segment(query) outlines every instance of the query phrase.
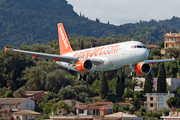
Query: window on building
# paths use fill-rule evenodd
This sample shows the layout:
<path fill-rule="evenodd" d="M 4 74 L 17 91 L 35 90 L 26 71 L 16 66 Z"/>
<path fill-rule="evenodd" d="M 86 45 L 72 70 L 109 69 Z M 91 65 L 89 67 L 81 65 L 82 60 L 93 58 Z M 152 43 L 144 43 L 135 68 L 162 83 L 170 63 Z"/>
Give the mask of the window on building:
<path fill-rule="evenodd" d="M 18 105 L 16 103 L 15 108 L 16 109 L 18 109 Z"/>
<path fill-rule="evenodd" d="M 10 110 L 11 108 L 11 103 L 9 106 Z"/>
<path fill-rule="evenodd" d="M 153 107 L 153 104 L 151 102 L 150 107 Z"/>
<path fill-rule="evenodd" d="M 179 48 L 178 44 L 176 44 L 176 48 Z"/>
<path fill-rule="evenodd" d="M 19 116 L 16 116 L 16 119 L 19 119 Z"/>
<path fill-rule="evenodd" d="M 171 45 L 171 48 L 174 48 L 174 45 Z"/>
<path fill-rule="evenodd" d="M 176 41 L 176 38 L 171 39 L 174 41 Z"/>
<path fill-rule="evenodd" d="M 163 108 L 163 104 L 158 104 L 158 109 L 162 109 Z"/>
<path fill-rule="evenodd" d="M 150 97 L 150 100 L 153 101 L 153 97 Z"/>
<path fill-rule="evenodd" d="M 6 105 L 4 105 L 4 109 L 6 109 Z"/>
<path fill-rule="evenodd" d="M 84 113 L 84 110 L 79 110 L 79 113 Z"/>
<path fill-rule="evenodd" d="M 163 97 L 158 97 L 158 102 L 163 102 Z"/>

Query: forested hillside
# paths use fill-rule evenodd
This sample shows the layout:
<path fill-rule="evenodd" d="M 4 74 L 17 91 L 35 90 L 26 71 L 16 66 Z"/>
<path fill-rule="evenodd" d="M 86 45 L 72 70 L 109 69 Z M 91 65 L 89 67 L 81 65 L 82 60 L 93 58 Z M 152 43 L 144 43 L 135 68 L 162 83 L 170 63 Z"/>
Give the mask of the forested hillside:
<path fill-rule="evenodd" d="M 78 14 L 73 11 L 72 5 L 68 4 L 66 0 L 37 0 L 39 1 L 33 0 L 0 0 L 0 50 L 6 45 L 12 45 L 17 47 L 23 44 L 26 45 L 32 45 L 36 43 L 45 43 L 50 42 L 57 39 L 57 23 L 62 22 L 64 26 L 69 37 L 75 37 L 79 36 L 99 38 L 104 35 L 107 36 L 111 36 L 119 38 L 136 39 L 140 40 L 143 39 L 147 42 L 148 41 L 156 45 L 158 41 L 162 41 L 163 39 L 164 32 L 170 32 L 168 31 L 177 32 L 180 30 L 180 18 L 174 17 L 169 20 L 162 20 L 158 22 L 154 20 L 150 20 L 149 22 L 142 21 L 134 24 L 130 24 L 132 23 L 116 26 L 109 24 L 101 23 L 98 19 L 95 21 L 90 20 L 83 16 L 87 15 L 78 16 Z"/>

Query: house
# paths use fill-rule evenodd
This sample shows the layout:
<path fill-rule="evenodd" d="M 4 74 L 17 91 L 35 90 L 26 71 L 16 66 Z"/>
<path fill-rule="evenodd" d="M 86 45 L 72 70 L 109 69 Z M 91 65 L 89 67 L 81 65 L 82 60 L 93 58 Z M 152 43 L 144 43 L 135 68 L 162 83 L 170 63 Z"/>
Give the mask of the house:
<path fill-rule="evenodd" d="M 179 85 L 180 87 L 180 79 L 176 78 L 166 78 L 166 84 L 171 87 L 169 88 L 175 90 Z M 140 86 L 144 86 L 145 80 L 145 78 L 134 78 L 137 79 L 138 83 L 142 85 Z M 154 86 L 156 91 L 157 89 L 157 78 L 153 78 L 153 88 Z M 140 91 L 144 89 L 139 86 L 135 86 L 135 91 Z"/>
<path fill-rule="evenodd" d="M 87 116 L 91 115 L 90 116 L 94 115 L 98 115 L 102 116 L 104 115 L 111 114 L 112 112 L 113 107 L 113 103 L 111 102 L 96 102 L 91 104 L 85 105 L 81 105 L 78 107 L 77 108 L 76 113 L 80 116 Z"/>
<path fill-rule="evenodd" d="M 35 104 L 34 101 L 28 98 L 0 98 L 0 116 L 3 117 L 8 117 L 10 116 L 12 112 L 16 112 L 22 110 L 32 110 L 36 109 L 34 107 Z"/>
<path fill-rule="evenodd" d="M 50 116 L 51 120 L 73 120 L 71 119 L 76 120 L 93 120 L 93 116 L 82 116 L 76 115 L 72 113 L 68 113 L 70 114 L 60 115 L 52 115 Z"/>
<path fill-rule="evenodd" d="M 180 120 L 180 113 L 176 112 L 173 113 L 172 111 L 168 113 L 170 114 L 168 116 L 164 116 L 164 113 L 163 116 L 159 117 L 162 118 L 164 120 Z"/>
<path fill-rule="evenodd" d="M 180 48 L 180 32 L 178 33 L 170 33 L 172 32 L 165 34 L 164 37 L 164 49 L 171 48 Z"/>
<path fill-rule="evenodd" d="M 109 115 L 105 115 L 103 119 L 104 120 L 104 119 L 107 120 L 117 119 L 118 120 L 144 120 L 142 119 L 144 118 L 140 117 L 134 115 L 128 114 L 122 112 L 118 112 L 118 113 L 111 114 Z"/>
<path fill-rule="evenodd" d="M 75 100 L 67 99 L 66 100 L 62 101 L 66 103 L 71 107 L 73 107 L 72 103 L 73 104 L 74 101 L 75 103 L 75 108 L 79 107 L 81 105 L 85 105 L 85 104 Z"/>
<path fill-rule="evenodd" d="M 15 112 L 14 111 L 13 116 L 15 119 L 24 120 L 32 119 L 35 118 L 33 119 L 40 118 L 41 118 L 41 113 L 29 110 L 20 110 L 22 111 Z"/>
<path fill-rule="evenodd" d="M 170 99 L 170 98 L 176 96 L 172 93 L 168 92 L 169 93 L 146 93 L 145 95 L 147 98 L 145 103 L 144 101 L 144 106 L 146 110 L 160 110 L 158 109 L 168 108 L 168 106 L 166 102 L 166 101 Z"/>

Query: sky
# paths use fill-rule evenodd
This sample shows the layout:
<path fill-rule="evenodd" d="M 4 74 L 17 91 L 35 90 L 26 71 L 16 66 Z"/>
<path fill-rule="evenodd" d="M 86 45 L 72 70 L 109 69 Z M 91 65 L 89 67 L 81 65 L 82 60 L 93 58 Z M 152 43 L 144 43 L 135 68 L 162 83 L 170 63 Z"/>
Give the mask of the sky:
<path fill-rule="evenodd" d="M 80 15 L 80 13 L 91 20 L 96 20 L 96 18 L 100 19 L 100 22 L 104 23 L 108 23 L 115 25 L 121 25 L 127 23 L 133 23 L 140 22 L 140 20 L 150 21 L 152 19 L 156 20 L 160 20 L 171 19 L 173 16 L 180 17 L 180 0 L 67 0 L 68 3 L 72 5 L 75 12 Z"/>

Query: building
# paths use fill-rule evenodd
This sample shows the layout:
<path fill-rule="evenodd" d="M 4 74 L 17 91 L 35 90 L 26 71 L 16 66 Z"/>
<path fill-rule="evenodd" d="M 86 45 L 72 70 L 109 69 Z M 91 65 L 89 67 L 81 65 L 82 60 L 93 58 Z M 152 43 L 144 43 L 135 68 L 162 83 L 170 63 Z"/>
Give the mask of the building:
<path fill-rule="evenodd" d="M 15 119 L 24 120 L 32 119 L 35 118 L 33 119 L 40 118 L 41 118 L 41 113 L 29 110 L 20 110 L 22 111 L 15 112 L 14 111 L 13 116 Z"/>
<path fill-rule="evenodd" d="M 146 110 L 157 110 L 165 108 L 168 108 L 168 104 L 167 106 L 166 101 L 170 99 L 170 98 L 175 96 L 175 95 L 169 92 L 167 93 L 146 93 L 145 95 L 147 98 L 145 103 L 144 101 L 144 106 Z"/>
<path fill-rule="evenodd" d="M 35 105 L 34 101 L 28 98 L 0 98 L 0 117 L 9 117 L 13 111 L 14 112 L 15 112 L 23 110 L 33 110 L 33 111 L 35 110 L 34 105 Z"/>
<path fill-rule="evenodd" d="M 180 79 L 176 78 L 166 78 L 166 84 L 171 87 L 169 88 L 175 90 L 179 85 L 180 87 Z M 145 78 L 136 78 L 134 79 L 138 79 L 138 83 L 141 84 L 143 85 L 141 86 L 144 86 L 145 80 Z M 153 78 L 153 88 L 154 86 L 156 91 L 157 89 L 157 78 Z M 140 91 L 144 89 L 142 88 L 141 88 L 138 86 L 136 86 L 135 89 L 135 91 Z"/>
<path fill-rule="evenodd" d="M 27 96 L 34 101 L 35 101 L 35 106 L 37 106 L 37 101 L 41 99 L 43 93 L 47 93 L 44 91 L 25 91 L 25 95 Z"/>
<path fill-rule="evenodd" d="M 111 102 L 97 102 L 87 105 L 81 105 L 77 108 L 76 113 L 80 116 L 87 116 L 91 115 L 89 116 L 96 115 L 102 116 L 104 115 L 111 114 L 112 112 L 113 107 L 113 103 Z"/>
<path fill-rule="evenodd" d="M 118 112 L 118 113 L 111 114 L 109 115 L 105 115 L 103 119 L 104 120 L 105 119 L 106 120 L 110 120 L 114 119 L 117 120 L 115 119 L 120 120 L 144 120 L 142 119 L 144 118 L 140 117 L 134 115 L 128 114 L 122 112 Z"/>
<path fill-rule="evenodd" d="M 74 107 L 72 105 L 74 101 L 75 103 L 75 108 L 79 107 L 81 105 L 85 105 L 85 104 L 75 100 L 67 99 L 63 101 L 63 102 L 67 103 L 70 107 Z"/>
<path fill-rule="evenodd" d="M 164 119 L 162 120 L 180 120 L 180 113 L 176 112 L 173 113 L 172 111 L 168 113 L 170 114 L 168 116 L 164 116 L 164 113 L 163 116 L 159 117 L 162 118 Z"/>
<path fill-rule="evenodd" d="M 165 34 L 164 37 L 164 49 L 171 48 L 180 48 L 180 33 L 170 33 L 172 32 Z"/>

